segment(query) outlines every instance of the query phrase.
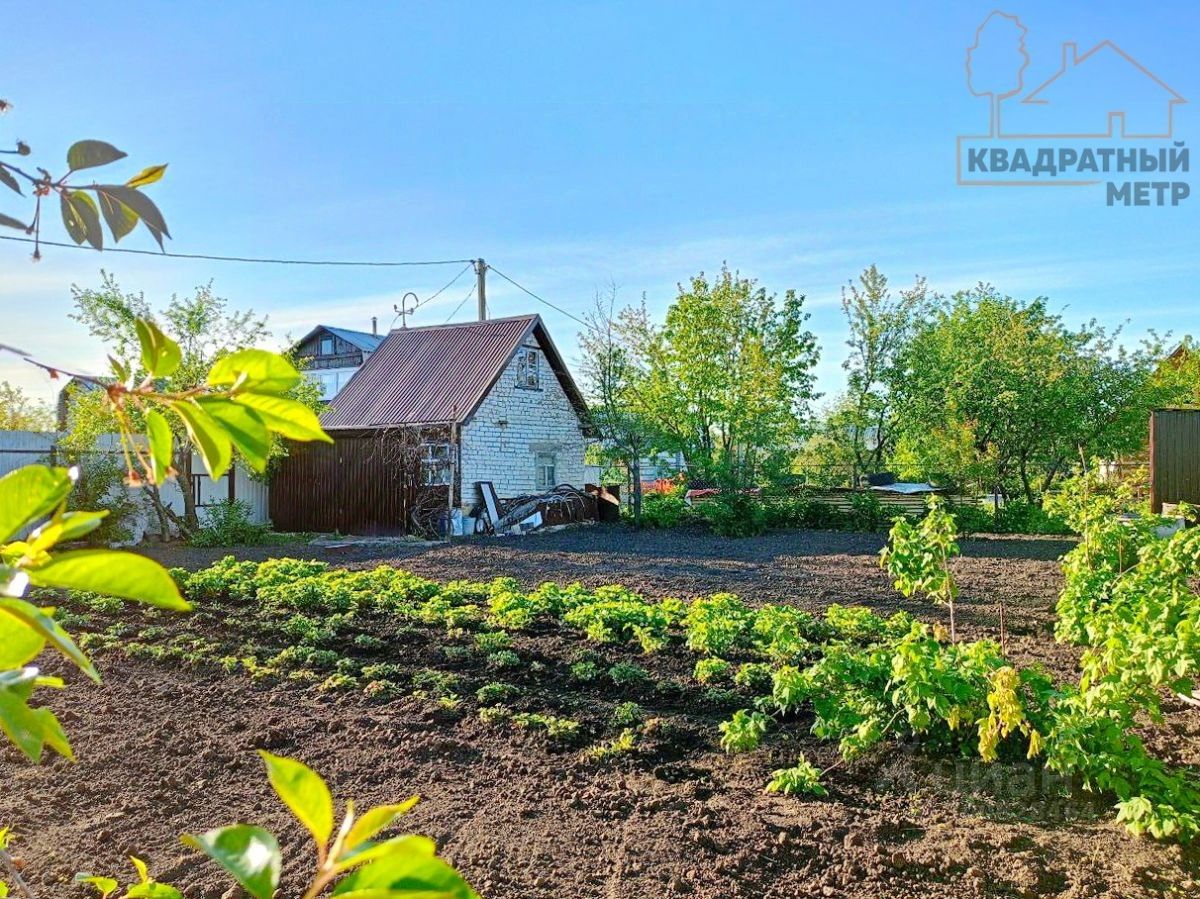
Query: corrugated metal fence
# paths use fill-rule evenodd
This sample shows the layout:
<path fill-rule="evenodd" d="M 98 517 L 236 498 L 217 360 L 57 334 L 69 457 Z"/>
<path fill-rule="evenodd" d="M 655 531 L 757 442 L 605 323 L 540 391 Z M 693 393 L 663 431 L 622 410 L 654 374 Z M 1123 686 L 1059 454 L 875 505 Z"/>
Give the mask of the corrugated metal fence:
<path fill-rule="evenodd" d="M 446 486 L 424 486 L 414 482 L 411 466 L 400 464 L 390 455 L 387 442 L 376 436 L 355 436 L 334 434 L 335 443 L 290 443 L 287 455 L 272 478 L 270 498 L 270 515 L 276 529 L 289 531 L 367 535 L 399 535 L 409 533 L 413 527 L 412 516 L 416 502 L 447 504 Z"/>
<path fill-rule="evenodd" d="M 1150 457 L 1151 505 L 1153 513 L 1161 512 L 1163 503 L 1186 502 L 1200 507 L 1200 409 L 1161 409 L 1152 412 L 1150 422 Z"/>

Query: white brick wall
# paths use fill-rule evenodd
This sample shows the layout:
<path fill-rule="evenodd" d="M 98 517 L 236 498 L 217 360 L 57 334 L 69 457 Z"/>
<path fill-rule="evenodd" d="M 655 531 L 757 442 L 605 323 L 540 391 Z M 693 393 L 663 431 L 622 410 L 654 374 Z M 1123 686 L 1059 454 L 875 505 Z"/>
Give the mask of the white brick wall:
<path fill-rule="evenodd" d="M 517 361 L 514 357 L 471 419 L 463 426 L 461 434 L 462 495 L 464 510 L 479 501 L 474 482 L 491 480 L 501 498 L 536 492 L 536 455 L 548 451 L 555 455 L 555 481 L 582 488 L 585 482 L 584 458 L 587 440 L 582 432 L 579 419 L 560 383 L 542 353 L 539 391 L 517 387 Z M 538 346 L 532 334 L 525 343 L 526 347 Z"/>

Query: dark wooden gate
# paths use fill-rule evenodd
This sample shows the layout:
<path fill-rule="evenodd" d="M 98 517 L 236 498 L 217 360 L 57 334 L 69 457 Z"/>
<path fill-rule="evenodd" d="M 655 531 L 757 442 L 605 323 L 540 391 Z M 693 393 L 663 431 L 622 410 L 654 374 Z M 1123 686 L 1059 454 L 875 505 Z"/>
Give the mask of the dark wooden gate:
<path fill-rule="evenodd" d="M 336 435 L 332 444 L 315 442 L 289 444 L 289 453 L 270 481 L 270 512 L 273 525 L 277 530 L 362 535 L 403 535 L 413 530 L 411 515 L 416 502 L 428 503 L 439 495 L 443 506 L 447 500 L 447 488 L 424 486 L 420 483 L 421 468 L 398 460 L 387 439 L 378 435 L 354 436 Z"/>
<path fill-rule="evenodd" d="M 1200 507 L 1200 409 L 1164 409 L 1152 411 L 1150 423 L 1150 455 L 1151 507 L 1153 512 L 1161 512 L 1163 503 L 1186 502 Z"/>

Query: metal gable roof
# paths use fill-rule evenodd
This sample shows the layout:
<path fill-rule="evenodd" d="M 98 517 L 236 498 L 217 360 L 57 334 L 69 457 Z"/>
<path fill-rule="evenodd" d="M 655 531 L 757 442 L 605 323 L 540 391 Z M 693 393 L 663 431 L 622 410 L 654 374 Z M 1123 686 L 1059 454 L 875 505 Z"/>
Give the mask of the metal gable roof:
<path fill-rule="evenodd" d="M 380 346 L 385 339 L 385 335 L 381 335 L 329 326 L 321 326 L 326 330 L 364 351 L 372 352 Z"/>
<path fill-rule="evenodd" d="M 586 430 L 590 428 L 584 402 L 537 314 L 491 320 L 396 330 L 392 331 L 334 399 L 330 409 L 320 419 L 327 430 L 375 429 L 396 425 L 462 422 L 469 418 L 498 379 L 516 351 L 530 333 L 535 333 L 550 365 L 579 414 Z"/>

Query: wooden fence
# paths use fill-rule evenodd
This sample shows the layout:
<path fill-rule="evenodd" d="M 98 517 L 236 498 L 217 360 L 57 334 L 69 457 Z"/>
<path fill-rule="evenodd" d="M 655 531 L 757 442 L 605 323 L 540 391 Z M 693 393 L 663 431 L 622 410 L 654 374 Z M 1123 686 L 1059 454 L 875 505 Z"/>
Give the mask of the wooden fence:
<path fill-rule="evenodd" d="M 1200 409 L 1162 409 L 1152 412 L 1150 420 L 1150 454 L 1151 510 L 1160 514 L 1164 503 L 1186 502 L 1200 507 Z"/>

